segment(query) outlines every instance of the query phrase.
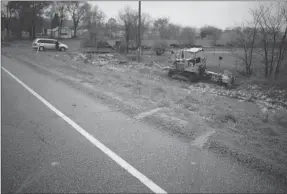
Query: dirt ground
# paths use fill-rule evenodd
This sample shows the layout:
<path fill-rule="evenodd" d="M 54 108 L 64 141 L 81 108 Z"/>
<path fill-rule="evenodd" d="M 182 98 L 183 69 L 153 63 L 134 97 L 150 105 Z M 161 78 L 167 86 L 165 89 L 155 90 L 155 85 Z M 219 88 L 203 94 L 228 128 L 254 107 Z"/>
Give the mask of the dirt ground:
<path fill-rule="evenodd" d="M 76 51 L 62 52 L 49 52 L 37 53 L 32 51 L 27 54 L 26 50 L 18 50 L 18 57 L 25 57 L 30 60 L 35 60 L 39 63 L 49 68 L 59 68 L 59 70 L 68 74 L 84 79 L 91 84 L 110 92 L 116 97 L 118 97 L 144 110 L 152 110 L 157 108 L 161 108 L 159 112 L 163 113 L 168 116 L 162 119 L 172 120 L 181 123 L 183 127 L 177 132 L 185 135 L 193 139 L 201 135 L 211 131 L 215 131 L 209 139 L 209 145 L 205 145 L 212 150 L 219 151 L 218 142 L 222 145 L 238 150 L 243 153 L 257 157 L 266 163 L 274 165 L 279 169 L 287 173 L 287 111 L 282 107 L 280 103 L 273 103 L 281 99 L 271 99 L 267 95 L 256 90 L 256 85 L 238 89 L 228 90 L 216 85 L 204 83 L 191 84 L 183 81 L 169 79 L 164 71 L 159 68 L 172 62 L 168 59 L 168 53 L 159 57 L 149 54 L 145 54 L 141 63 L 135 61 L 129 60 L 125 57 L 117 54 L 94 55 L 86 56 Z M 236 59 L 229 53 L 207 51 L 208 67 L 216 69 L 219 55 L 223 57 L 221 68 L 235 69 L 236 64 Z M 151 60 L 156 62 L 159 66 L 150 64 Z M 148 116 L 145 120 L 153 119 Z"/>

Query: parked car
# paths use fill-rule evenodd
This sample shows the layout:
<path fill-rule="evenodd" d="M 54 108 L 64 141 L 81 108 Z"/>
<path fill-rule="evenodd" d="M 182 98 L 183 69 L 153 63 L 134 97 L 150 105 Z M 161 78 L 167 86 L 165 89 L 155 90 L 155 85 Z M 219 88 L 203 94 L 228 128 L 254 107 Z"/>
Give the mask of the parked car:
<path fill-rule="evenodd" d="M 56 44 L 57 40 L 55 39 L 42 38 L 38 38 L 34 40 L 32 46 L 33 49 L 39 49 L 39 51 L 50 50 L 56 50 Z M 67 45 L 60 42 L 59 41 L 59 45 L 58 49 L 61 51 L 65 51 L 69 48 L 68 47 Z"/>

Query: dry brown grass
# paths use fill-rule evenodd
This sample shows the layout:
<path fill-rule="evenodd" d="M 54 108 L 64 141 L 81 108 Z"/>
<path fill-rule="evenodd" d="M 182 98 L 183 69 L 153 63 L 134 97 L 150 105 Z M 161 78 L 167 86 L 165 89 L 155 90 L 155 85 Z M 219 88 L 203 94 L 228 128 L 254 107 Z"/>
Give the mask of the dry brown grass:
<path fill-rule="evenodd" d="M 267 124 L 262 119 L 263 117 L 260 106 L 250 102 L 243 102 L 209 93 L 209 89 L 210 85 L 199 84 L 196 86 L 191 86 L 187 83 L 174 80 L 168 80 L 157 68 L 137 67 L 133 71 L 129 71 L 130 81 L 135 84 L 130 84 L 130 92 L 133 93 L 138 90 L 137 97 L 150 102 L 157 107 L 166 107 L 169 109 L 164 111 L 169 117 L 165 119 L 178 118 L 186 122 L 184 130 L 190 130 L 198 134 L 210 129 L 216 129 L 217 133 L 211 138 L 218 139 L 232 147 L 255 154 L 260 158 L 264 159 L 268 158 L 268 162 L 282 165 L 287 162 L 287 134 L 286 128 L 280 126 L 279 122 L 273 116 Z M 191 89 L 196 89 L 193 93 Z M 135 80 L 141 80 L 137 83 Z M 142 78 L 139 74 L 143 75 Z"/>
<path fill-rule="evenodd" d="M 83 62 L 71 60 L 72 56 L 68 56 L 64 53 L 58 54 L 52 53 L 47 56 L 30 54 L 31 59 L 37 60 L 44 65 L 44 59 L 58 61 L 55 66 L 61 66 L 68 73 L 76 72 L 77 77 L 83 77 L 93 83 L 131 103 L 148 110 L 158 107 L 164 107 L 163 111 L 166 115 L 163 119 L 181 123 L 183 127 L 178 133 L 190 133 L 201 134 L 208 130 L 216 129 L 217 133 L 210 138 L 216 140 L 226 143 L 231 147 L 235 147 L 245 152 L 249 152 L 259 157 L 280 165 L 287 163 L 287 132 L 286 128 L 287 114 L 285 110 L 275 110 L 270 112 L 270 118 L 268 122 L 264 122 L 261 107 L 254 103 L 222 96 L 217 94 L 226 91 L 222 88 L 208 84 L 197 84 L 191 85 L 187 83 L 167 78 L 166 72 L 162 72 L 159 68 L 154 66 L 148 67 L 142 63 L 130 62 L 127 64 L 110 63 L 103 66 L 97 66 L 97 64 L 83 64 Z M 222 60 L 226 60 L 225 65 L 232 66 L 232 59 L 225 56 Z M 159 65 L 166 65 L 162 57 L 162 61 Z M 80 64 L 80 71 L 77 71 Z"/>

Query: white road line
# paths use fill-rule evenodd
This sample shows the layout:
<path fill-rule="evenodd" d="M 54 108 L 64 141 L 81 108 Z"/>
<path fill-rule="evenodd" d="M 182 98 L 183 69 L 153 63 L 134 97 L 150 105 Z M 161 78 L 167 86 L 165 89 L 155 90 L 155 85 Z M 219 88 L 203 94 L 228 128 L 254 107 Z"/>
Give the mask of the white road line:
<path fill-rule="evenodd" d="M 141 113 L 134 118 L 138 119 L 141 119 L 145 117 L 153 114 L 163 109 L 161 108 L 157 108 L 153 109 L 149 111 Z"/>
<path fill-rule="evenodd" d="M 0 67 L 15 80 L 19 83 L 27 90 L 31 93 L 43 103 L 65 121 L 81 134 L 93 144 L 112 159 L 119 165 L 126 170 L 133 176 L 139 180 L 152 191 L 155 193 L 168 193 L 165 191 L 148 178 L 128 163 L 115 153 L 112 151 L 86 131 L 72 120 L 57 109 L 42 97 L 11 73 L 3 67 Z"/>

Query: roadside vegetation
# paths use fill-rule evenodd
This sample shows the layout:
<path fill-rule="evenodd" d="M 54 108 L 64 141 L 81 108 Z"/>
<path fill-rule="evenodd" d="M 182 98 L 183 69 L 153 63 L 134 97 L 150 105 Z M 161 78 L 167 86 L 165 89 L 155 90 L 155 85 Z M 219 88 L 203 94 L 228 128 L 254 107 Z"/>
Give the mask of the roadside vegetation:
<path fill-rule="evenodd" d="M 211 26 L 205 26 L 200 29 L 199 37 L 203 39 L 207 37 L 212 39 L 212 48 L 205 48 L 205 53 L 207 57 L 207 68 L 213 71 L 220 72 L 226 69 L 232 72 L 236 78 L 236 88 L 230 90 L 208 83 L 191 84 L 183 81 L 169 79 L 162 68 L 172 63 L 174 55 L 170 57 L 169 51 L 175 51 L 180 47 L 188 47 L 195 44 L 196 32 L 194 28 L 180 26 L 173 24 L 166 18 L 154 19 L 144 12 L 142 16 L 142 35 L 146 32 L 155 40 L 142 49 L 141 61 L 137 61 L 137 33 L 138 17 L 137 12 L 129 7 L 119 11 L 118 18 L 107 18 L 98 6 L 91 8 L 88 4 L 81 2 L 58 2 L 53 14 L 48 7 L 54 7 L 53 3 L 36 2 L 33 4 L 25 2 L 11 2 L 2 5 L 2 18 L 5 22 L 3 27 L 12 31 L 4 38 L 16 36 L 20 37 L 19 30 L 28 30 L 31 39 L 36 38 L 36 34 L 32 29 L 37 26 L 42 14 L 50 15 L 51 26 L 62 26 L 66 16 L 62 13 L 71 14 L 73 21 L 72 28 L 75 36 L 80 28 L 88 29 L 88 33 L 79 40 L 66 41 L 69 46 L 69 42 L 81 41 L 83 47 L 96 47 L 101 40 L 116 39 L 119 32 L 123 32 L 123 40 L 119 45 L 115 44 L 115 50 L 108 54 L 81 53 L 79 48 L 67 53 L 35 53 L 22 50 L 14 51 L 7 45 L 6 54 L 13 53 L 14 57 L 29 61 L 36 60 L 39 64 L 48 68 L 61 71 L 85 81 L 104 91 L 108 91 L 143 110 L 149 110 L 160 107 L 164 119 L 181 124 L 181 129 L 173 132 L 184 134 L 191 140 L 213 129 L 217 132 L 211 136 L 207 145 L 209 149 L 222 154 L 229 154 L 238 160 L 244 160 L 263 161 L 264 166 L 274 171 L 287 174 L 287 77 L 287 45 L 286 41 L 287 29 L 287 1 L 276 1 L 272 3 L 262 2 L 256 9 L 249 11 L 253 19 L 244 22 L 238 27 L 230 29 L 221 30 Z M 235 37 L 222 46 L 216 42 L 223 32 L 231 32 Z M 18 26 L 13 26 L 23 18 L 30 18 Z M 172 42 L 167 40 L 176 40 L 178 44 Z M 30 10 L 34 11 L 35 15 L 30 14 Z M 146 121 L 153 120 L 149 116 Z M 223 61 L 218 61 L 221 56 Z"/>

